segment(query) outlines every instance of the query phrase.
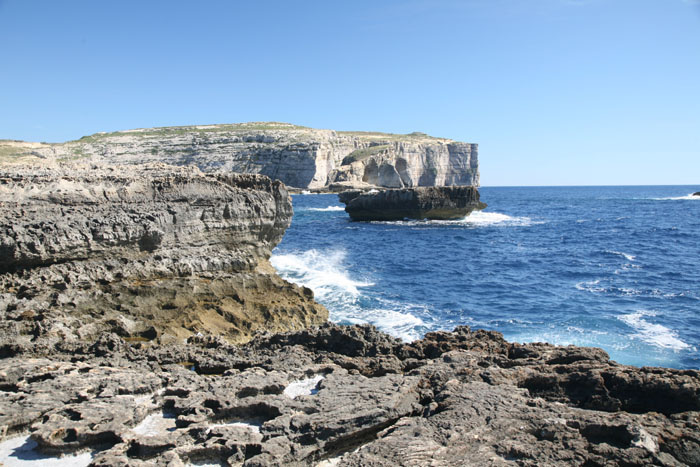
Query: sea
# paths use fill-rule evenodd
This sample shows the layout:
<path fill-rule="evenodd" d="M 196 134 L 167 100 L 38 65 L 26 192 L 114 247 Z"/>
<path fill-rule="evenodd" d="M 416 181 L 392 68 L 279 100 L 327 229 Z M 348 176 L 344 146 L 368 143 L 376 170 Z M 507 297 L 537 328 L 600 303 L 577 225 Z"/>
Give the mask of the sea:
<path fill-rule="evenodd" d="M 282 277 L 313 289 L 316 299 L 328 308 L 331 321 L 342 324 L 369 323 L 408 342 L 430 331 L 449 330 L 460 325 L 499 331 L 510 341 L 601 347 L 620 364 L 700 369 L 700 199 L 691 196 L 700 186 L 601 186 L 592 187 L 482 187 L 479 194 L 488 207 L 457 221 L 352 222 L 334 194 L 302 194 L 293 196 L 294 214 L 292 224 L 270 260 Z"/>

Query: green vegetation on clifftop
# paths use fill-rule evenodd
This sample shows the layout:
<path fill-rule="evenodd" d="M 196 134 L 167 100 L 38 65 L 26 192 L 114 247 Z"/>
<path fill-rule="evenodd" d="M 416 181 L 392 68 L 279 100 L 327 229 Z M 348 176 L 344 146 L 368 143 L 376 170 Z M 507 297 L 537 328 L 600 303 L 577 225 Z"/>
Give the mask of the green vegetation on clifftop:
<path fill-rule="evenodd" d="M 372 146 L 354 151 L 347 156 L 342 160 L 341 165 L 346 165 L 350 164 L 354 162 L 363 160 L 373 155 L 379 154 L 384 151 L 390 148 L 390 144 L 385 144 L 379 145 Z"/>

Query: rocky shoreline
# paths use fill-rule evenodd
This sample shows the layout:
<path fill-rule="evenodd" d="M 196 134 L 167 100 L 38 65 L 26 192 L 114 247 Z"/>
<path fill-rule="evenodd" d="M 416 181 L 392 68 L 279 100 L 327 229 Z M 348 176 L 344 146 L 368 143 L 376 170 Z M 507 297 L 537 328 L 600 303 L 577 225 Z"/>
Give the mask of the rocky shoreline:
<path fill-rule="evenodd" d="M 0 360 L 0 426 L 7 440 L 30 431 L 38 450 L 55 455 L 89 451 L 91 465 L 185 465 L 192 463 L 257 466 L 272 465 L 696 465 L 700 462 L 699 377 L 698 371 L 628 367 L 611 362 L 601 349 L 507 343 L 499 333 L 458 328 L 453 332 L 430 333 L 420 340 L 407 345 L 369 326 L 339 326 L 328 324 L 307 331 L 259 336 L 244 346 L 233 346 L 219 338 L 193 336 L 184 344 L 129 343 L 115 334 L 103 334 L 94 344 L 72 344 L 48 356 L 24 354 Z"/>
<path fill-rule="evenodd" d="M 404 343 L 369 326 L 340 326 L 327 323 L 327 310 L 313 300 L 313 292 L 282 280 L 266 261 L 291 221 L 292 205 L 285 186 L 264 176 L 212 173 L 157 164 L 134 167 L 47 164 L 0 168 L 0 463 L 15 465 L 32 458 L 50 464 L 59 456 L 73 465 L 237 465 L 348 466 L 383 465 L 520 465 L 700 465 L 700 371 L 657 368 L 638 368 L 616 364 L 602 349 L 509 343 L 499 333 L 459 327 L 452 332 L 434 332 L 415 342 Z"/>

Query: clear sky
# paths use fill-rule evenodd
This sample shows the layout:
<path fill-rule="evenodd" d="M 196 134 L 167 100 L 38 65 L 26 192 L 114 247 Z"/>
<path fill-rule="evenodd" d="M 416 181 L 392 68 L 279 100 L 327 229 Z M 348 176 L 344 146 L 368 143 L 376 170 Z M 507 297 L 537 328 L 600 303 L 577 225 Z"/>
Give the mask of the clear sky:
<path fill-rule="evenodd" d="M 515 0 L 191 1 L 70 1 L 0 0 L 0 138 L 60 142 L 99 132 L 145 127 L 253 121 L 281 121 L 319 128 L 406 133 L 416 131 L 480 144 L 482 185 L 700 184 L 700 3 L 695 0 Z"/>

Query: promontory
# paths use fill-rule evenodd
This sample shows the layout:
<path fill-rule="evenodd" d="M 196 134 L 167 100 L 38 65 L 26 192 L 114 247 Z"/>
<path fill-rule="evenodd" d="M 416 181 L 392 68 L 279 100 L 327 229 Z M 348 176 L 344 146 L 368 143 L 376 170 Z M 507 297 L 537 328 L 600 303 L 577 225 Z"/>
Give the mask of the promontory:
<path fill-rule="evenodd" d="M 320 130 L 285 123 L 255 122 L 235 124 L 152 128 L 92 134 L 73 141 L 53 144 L 0 140 L 0 161 L 60 160 L 78 160 L 122 165 L 160 162 L 178 166 L 194 165 L 204 172 L 222 171 L 266 175 L 296 189 L 334 189 L 372 187 L 398 188 L 420 186 L 479 186 L 478 145 L 429 136 L 420 132 L 401 134 Z"/>

